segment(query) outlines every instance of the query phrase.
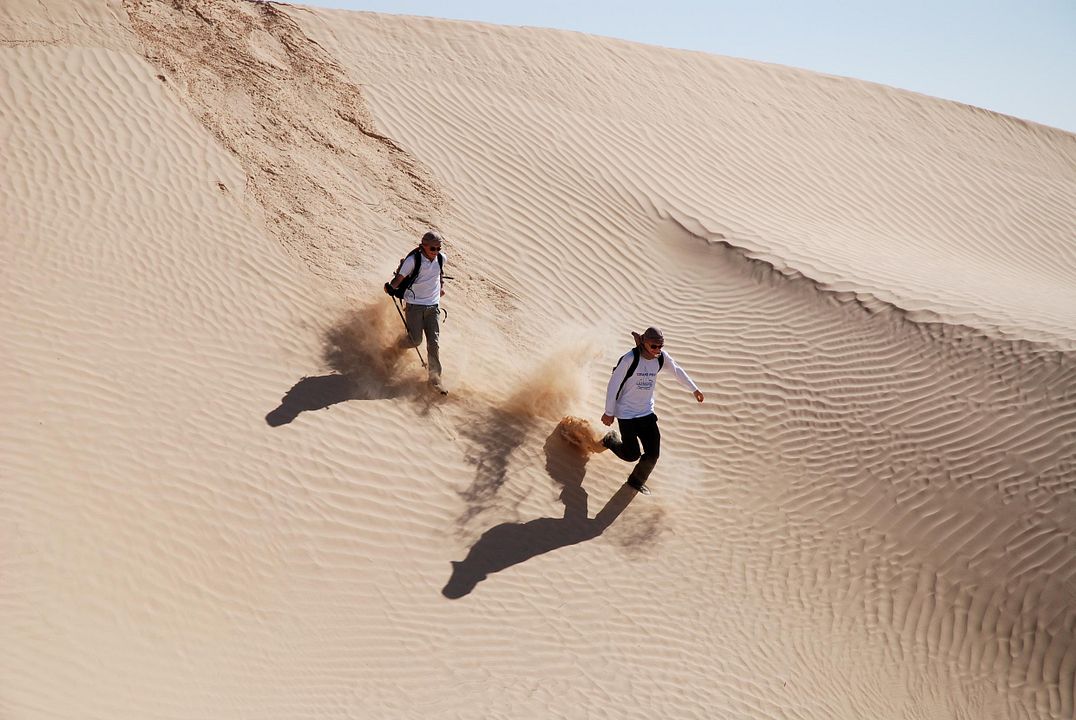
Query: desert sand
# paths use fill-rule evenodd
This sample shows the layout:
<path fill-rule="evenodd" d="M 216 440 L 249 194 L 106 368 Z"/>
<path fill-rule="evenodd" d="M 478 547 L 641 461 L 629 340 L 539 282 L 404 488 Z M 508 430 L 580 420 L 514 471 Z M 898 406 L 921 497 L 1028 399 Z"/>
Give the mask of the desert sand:
<path fill-rule="evenodd" d="M 1013 117 L 848 78 L 564 32 L 236 1 L 5 0 L 0 7 L 1 216 L 0 715 L 6 719 L 426 718 L 1067 719 L 1076 716 L 1076 136 Z M 648 324 L 664 328 L 667 349 L 707 394 L 701 405 L 664 373 L 656 391 L 664 443 L 647 498 L 622 485 L 631 467 L 610 454 L 580 451 L 559 428 L 596 438 L 611 366 Z M 399 351 L 400 319 L 380 286 L 428 228 L 442 231 L 448 258 L 442 348 L 448 397 L 428 392 L 416 353 Z"/>

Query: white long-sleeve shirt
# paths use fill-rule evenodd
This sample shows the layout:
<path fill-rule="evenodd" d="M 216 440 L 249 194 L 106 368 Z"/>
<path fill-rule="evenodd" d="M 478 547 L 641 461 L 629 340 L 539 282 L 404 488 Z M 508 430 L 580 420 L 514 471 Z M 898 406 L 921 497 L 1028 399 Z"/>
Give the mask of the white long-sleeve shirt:
<path fill-rule="evenodd" d="M 654 412 L 654 392 L 657 374 L 661 368 L 658 358 L 648 360 L 640 353 L 638 364 L 632 376 L 624 384 L 618 401 L 617 394 L 626 375 L 632 359 L 632 352 L 630 351 L 620 358 L 613 372 L 608 385 L 605 406 L 605 414 L 621 419 L 629 419 L 643 417 Z M 666 368 L 671 368 L 680 384 L 693 393 L 699 389 L 688 375 L 667 352 L 662 351 Z"/>

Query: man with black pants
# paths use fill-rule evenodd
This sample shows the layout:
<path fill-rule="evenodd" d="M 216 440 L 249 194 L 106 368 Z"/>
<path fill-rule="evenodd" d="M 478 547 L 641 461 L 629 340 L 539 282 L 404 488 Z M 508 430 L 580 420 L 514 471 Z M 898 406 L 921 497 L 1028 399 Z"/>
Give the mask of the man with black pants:
<path fill-rule="evenodd" d="M 604 413 L 601 419 L 606 426 L 610 426 L 615 418 L 619 421 L 621 437 L 614 432 L 607 433 L 601 443 L 624 461 L 638 462 L 626 482 L 642 494 L 650 495 L 646 482 L 660 455 L 660 434 L 654 409 L 654 392 L 657 375 L 668 362 L 681 385 L 692 392 L 697 402 L 702 403 L 705 397 L 684 370 L 663 350 L 664 340 L 662 332 L 656 327 L 649 327 L 642 335 L 632 332 L 637 346 L 621 357 L 613 371 L 608 387 Z"/>

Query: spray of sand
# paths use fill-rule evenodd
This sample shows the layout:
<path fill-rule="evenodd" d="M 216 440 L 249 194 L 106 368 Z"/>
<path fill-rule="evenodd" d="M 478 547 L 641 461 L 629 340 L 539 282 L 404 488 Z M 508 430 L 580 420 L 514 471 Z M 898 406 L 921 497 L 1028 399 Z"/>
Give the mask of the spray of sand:
<path fill-rule="evenodd" d="M 585 394 L 589 363 L 599 354 L 596 342 L 584 338 L 567 342 L 558 348 L 534 370 L 500 408 L 505 413 L 514 417 L 535 421 L 544 420 L 557 420 L 570 411 Z"/>
<path fill-rule="evenodd" d="M 534 425 L 546 420 L 558 420 L 557 431 L 570 445 L 584 454 L 605 450 L 599 436 L 589 421 L 570 414 L 585 394 L 589 364 L 599 353 L 598 343 L 591 338 L 578 338 L 560 347 L 536 369 L 518 391 L 509 398 L 500 409 L 503 415 Z"/>
<path fill-rule="evenodd" d="M 332 370 L 350 379 L 359 386 L 370 390 L 395 388 L 407 381 L 408 370 L 412 365 L 404 359 L 407 353 L 415 353 L 414 349 L 402 342 L 404 336 L 401 321 L 392 305 L 384 301 L 369 304 L 347 314 L 327 331 L 324 338 L 323 355 L 325 361 Z"/>
<path fill-rule="evenodd" d="M 601 442 L 601 434 L 597 432 L 590 422 L 584 419 L 569 415 L 562 418 L 558 425 L 557 430 L 567 443 L 583 454 L 601 452 L 607 448 Z"/>
<path fill-rule="evenodd" d="M 507 480 L 515 452 L 545 423 L 555 423 L 563 438 L 583 455 L 593 452 L 600 446 L 588 422 L 568 414 L 581 400 L 585 393 L 589 364 L 597 354 L 597 344 L 588 338 L 567 342 L 557 349 L 518 384 L 515 392 L 504 402 L 488 408 L 475 417 L 471 417 L 460 433 L 473 444 L 466 454 L 467 461 L 475 467 L 475 476 L 470 486 L 461 494 L 467 506 L 459 522 L 463 526 L 487 510 L 498 505 L 501 490 Z"/>

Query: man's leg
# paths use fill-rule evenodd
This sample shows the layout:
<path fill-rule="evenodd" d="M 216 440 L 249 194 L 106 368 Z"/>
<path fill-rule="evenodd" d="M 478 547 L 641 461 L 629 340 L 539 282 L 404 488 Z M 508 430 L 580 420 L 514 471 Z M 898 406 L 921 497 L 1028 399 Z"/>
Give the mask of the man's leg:
<path fill-rule="evenodd" d="M 640 452 L 638 434 L 638 424 L 637 419 L 618 419 L 621 437 L 618 441 L 614 435 L 602 442 L 619 458 L 627 462 L 634 462 L 640 458 Z"/>
<path fill-rule="evenodd" d="M 423 315 L 423 323 L 422 328 L 425 333 L 429 368 L 429 378 L 433 381 L 439 381 L 442 369 L 439 357 L 439 326 L 440 310 L 439 306 L 435 305 L 425 308 Z"/>
<path fill-rule="evenodd" d="M 405 309 L 405 325 L 407 333 L 406 339 L 401 344 L 412 347 L 418 347 L 422 339 L 423 327 L 423 307 L 408 304 Z"/>
<path fill-rule="evenodd" d="M 637 489 L 641 488 L 646 482 L 660 456 L 660 433 L 657 422 L 657 417 L 654 413 L 643 418 L 639 418 L 638 435 L 642 445 L 643 453 L 638 463 L 628 479 L 628 483 Z"/>

